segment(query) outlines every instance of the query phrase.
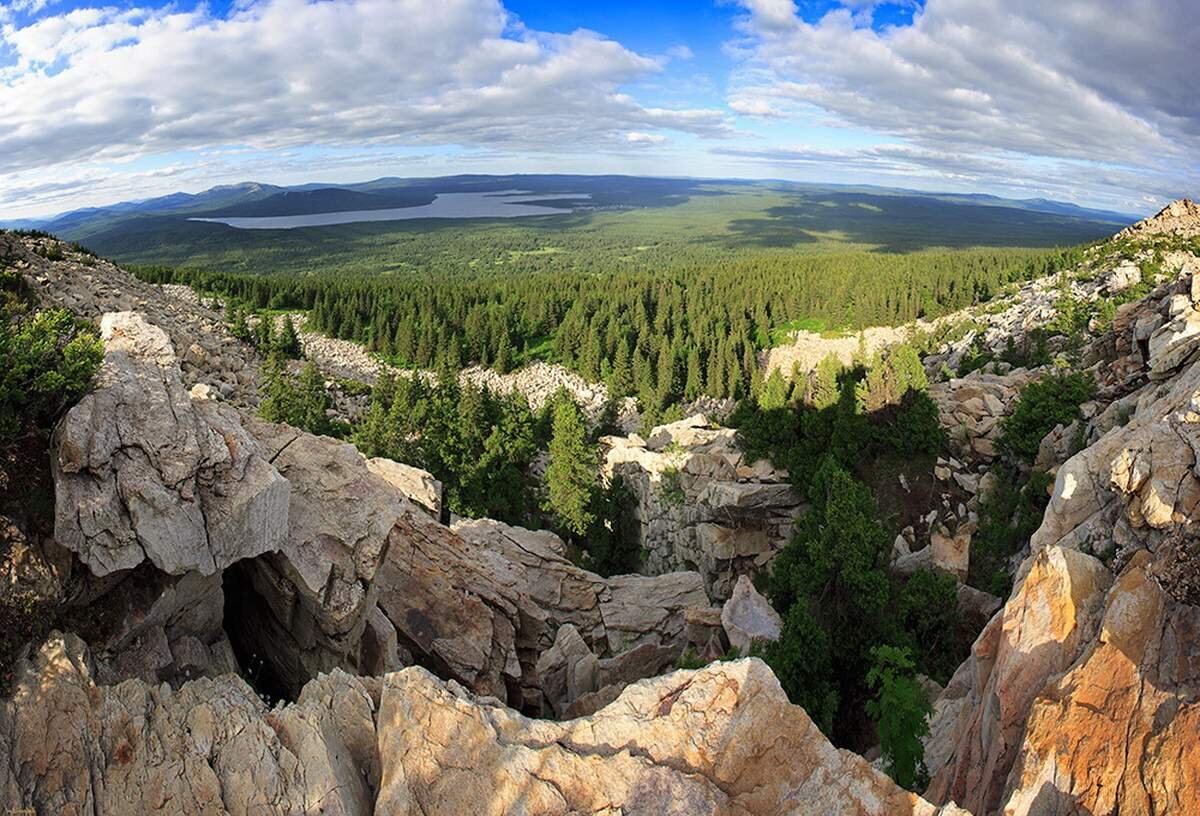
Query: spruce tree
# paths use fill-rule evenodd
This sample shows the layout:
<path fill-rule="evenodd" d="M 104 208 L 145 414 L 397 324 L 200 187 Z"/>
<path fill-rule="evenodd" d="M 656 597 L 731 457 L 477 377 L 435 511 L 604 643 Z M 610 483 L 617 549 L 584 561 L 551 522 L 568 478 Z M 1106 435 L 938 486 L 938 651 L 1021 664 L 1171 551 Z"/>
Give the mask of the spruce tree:
<path fill-rule="evenodd" d="M 291 316 L 287 315 L 282 323 L 282 327 L 275 339 L 274 349 L 285 357 L 295 359 L 302 355 L 302 350 L 299 338 L 295 330 Z"/>
<path fill-rule="evenodd" d="M 612 368 L 608 383 L 609 393 L 612 398 L 622 398 L 630 395 L 633 387 L 633 375 L 631 358 L 628 339 L 623 336 L 617 345 L 613 361 Z"/>
<path fill-rule="evenodd" d="M 565 392 L 560 392 L 554 400 L 551 437 L 549 448 L 549 463 L 546 473 L 547 494 L 545 508 L 555 519 L 560 527 L 574 536 L 581 537 L 587 532 L 594 519 L 592 508 L 598 480 L 596 453 L 587 442 L 587 431 L 581 411 Z"/>

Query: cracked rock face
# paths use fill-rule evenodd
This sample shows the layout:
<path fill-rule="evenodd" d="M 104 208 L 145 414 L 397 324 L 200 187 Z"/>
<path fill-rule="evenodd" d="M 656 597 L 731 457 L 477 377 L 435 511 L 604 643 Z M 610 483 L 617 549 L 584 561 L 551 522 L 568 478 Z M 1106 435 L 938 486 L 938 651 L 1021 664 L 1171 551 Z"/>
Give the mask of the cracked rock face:
<path fill-rule="evenodd" d="M 178 690 L 133 679 L 116 686 L 98 686 L 86 647 L 73 635 L 53 635 L 36 655 L 19 668 L 13 697 L 0 703 L 0 801 L 11 807 L 31 807 L 38 813 L 135 815 L 140 814 L 332 814 L 338 816 L 369 813 L 378 779 L 374 713 L 377 682 L 335 673 L 308 684 L 297 703 L 271 712 L 242 679 L 233 675 L 188 682 Z"/>
<path fill-rule="evenodd" d="M 925 754 L 933 780 L 927 795 L 938 801 L 955 800 L 974 813 L 991 813 L 1000 805 L 1006 779 L 1021 746 L 1031 705 L 1048 681 L 1068 668 L 1081 647 L 1095 635 L 1099 609 L 1110 579 L 1107 569 L 1095 558 L 1073 550 L 1054 547 L 1038 554 L 1029 567 L 1026 576 L 1002 611 L 993 618 L 974 644 L 970 658 L 962 665 L 936 703 Z"/>
<path fill-rule="evenodd" d="M 799 707 L 790 705 L 770 670 L 756 659 L 716 664 L 699 671 L 681 671 L 629 686 L 616 700 L 589 717 L 560 723 L 528 719 L 507 709 L 473 699 L 451 684 L 443 685 L 418 668 L 385 677 L 378 721 L 382 779 L 377 808 L 380 813 L 465 814 L 659 814 L 668 815 L 717 814 L 910 815 L 962 814 L 956 807 L 940 809 L 901 789 L 858 756 L 832 747 Z"/>
<path fill-rule="evenodd" d="M 97 686 L 86 647 L 75 636 L 55 634 L 19 669 L 13 696 L 0 702 L 0 802 L 40 813 L 135 815 L 142 814 L 422 814 L 432 816 L 584 813 L 893 816 L 967 816 L 954 806 L 939 808 L 898 787 L 856 755 L 833 748 L 798 707 L 790 705 L 768 667 L 753 658 L 639 682 L 592 716 L 565 723 L 531 720 L 416 667 L 375 679 L 359 678 L 337 671 L 307 683 L 296 702 L 269 710 L 239 677 L 193 680 L 177 690 L 134 679 L 113 687 Z"/>
<path fill-rule="evenodd" d="M 146 559 L 161 571 L 176 575 L 194 570 L 209 576 L 238 560 L 279 549 L 287 527 L 289 484 L 260 453 L 234 409 L 208 400 L 193 400 L 185 388 L 168 335 L 135 312 L 105 314 L 101 325 L 106 351 L 95 389 L 68 413 L 57 432 L 53 465 L 56 487 L 55 536 L 98 576 L 133 568 Z"/>

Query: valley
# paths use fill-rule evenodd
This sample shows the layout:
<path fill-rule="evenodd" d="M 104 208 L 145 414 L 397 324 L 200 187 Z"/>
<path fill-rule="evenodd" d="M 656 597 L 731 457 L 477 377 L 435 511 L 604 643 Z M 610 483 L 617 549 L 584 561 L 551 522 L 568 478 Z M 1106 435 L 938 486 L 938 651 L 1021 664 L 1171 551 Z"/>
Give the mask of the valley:
<path fill-rule="evenodd" d="M 1033 796 L 1026 781 L 1047 749 L 1042 700 L 1013 685 L 1028 672 L 1090 674 L 1104 654 L 1095 621 L 1133 602 L 1152 605 L 1134 637 L 1156 641 L 1190 613 L 1192 566 L 1171 542 L 1188 486 L 1125 475 L 1116 449 L 1144 450 L 1196 364 L 1187 300 L 1200 260 L 1200 209 L 1184 201 L 1116 237 L 1067 251 L 1034 249 L 814 256 L 814 278 L 793 296 L 830 299 L 877 263 L 890 293 L 837 314 L 786 299 L 797 272 L 746 266 L 677 279 L 622 276 L 539 301 L 539 275 L 448 281 L 397 315 L 396 331 L 361 315 L 394 315 L 386 299 L 420 284 L 364 278 L 228 274 L 116 265 L 39 233 L 4 235 L 11 287 L 99 324 L 106 351 L 99 380 L 51 437 L 27 426 L 51 456 L 55 508 L 19 507 L 17 483 L 5 488 L 4 508 L 16 524 L 5 557 L 23 599 L 4 613 L 11 630 L 4 657 L 20 690 L 65 661 L 97 668 L 72 680 L 105 695 L 114 682 L 168 681 L 158 707 L 231 678 L 278 708 L 269 717 L 310 719 L 313 695 L 381 695 L 383 711 L 441 699 L 424 717 L 476 716 L 439 697 L 444 679 L 526 714 L 600 726 L 618 706 L 671 697 L 656 685 L 686 675 L 710 712 L 709 683 L 749 684 L 791 729 L 788 768 L 833 770 L 830 743 L 846 747 L 852 788 L 821 787 L 816 802 L 898 802 L 915 812 L 988 814 Z M 336 781 L 347 813 L 414 796 L 439 813 L 466 800 L 394 783 L 398 760 L 410 778 L 439 778 L 451 748 L 419 740 L 385 717 L 353 715 L 313 736 L 264 737 L 261 771 L 318 745 L 354 744 L 354 767 L 382 768 L 351 784 L 338 766 L 307 767 Z M 785 772 L 754 789 L 729 788 L 717 768 L 664 783 L 672 796 L 758 801 L 750 812 L 772 812 L 801 781 Z M 424 328 L 443 350 L 417 367 L 389 343 L 428 314 L 444 315 L 443 326 Z M 1056 759 L 1061 773 L 1115 780 L 1160 761 L 1159 748 L 1128 764 Z M 982 709 L 1013 705 L 1004 740 L 986 760 L 973 754 Z M 1128 715 L 1167 746 L 1190 705 L 1169 685 L 1159 692 L 1182 707 L 1164 724 Z M 0 733 L 18 733 L 45 701 L 0 711 Z M 1038 621 L 1067 584 L 1077 605 L 1047 632 Z M 71 624 L 84 602 L 97 620 L 83 641 L 48 631 Z M 73 789 L 0 776 L 47 804 Z M 221 715 L 253 722 L 266 709 L 247 696 Z M 996 638 L 1021 638 L 1004 663 L 983 663 Z M 618 391 L 623 354 L 648 383 Z M 523 795 L 475 780 L 462 797 Z M 1114 487 L 1075 491 L 1112 462 Z M 1141 655 L 1127 682 L 1159 682 Z M 546 336 L 550 358 L 532 365 L 531 336 Z M 525 337 L 522 322 L 540 311 L 549 322 Z M 746 739 L 732 719 L 712 739 Z M 618 795 L 614 775 L 584 795 Z M 1021 662 L 1037 648 L 1054 652 L 1051 664 Z M 645 712 L 619 725 L 638 740 Z M 118 573 L 124 596 L 93 582 Z M 236 458 L 205 446 L 216 432 Z M 173 766 L 144 760 L 153 779 Z M 904 281 L 926 299 L 897 297 Z M 166 424 L 146 409 L 171 404 Z M 225 795 L 244 796 L 222 771 Z M 76 703 L 60 703 L 66 717 L 83 716 Z M 38 655 L 20 647 L 43 637 Z"/>

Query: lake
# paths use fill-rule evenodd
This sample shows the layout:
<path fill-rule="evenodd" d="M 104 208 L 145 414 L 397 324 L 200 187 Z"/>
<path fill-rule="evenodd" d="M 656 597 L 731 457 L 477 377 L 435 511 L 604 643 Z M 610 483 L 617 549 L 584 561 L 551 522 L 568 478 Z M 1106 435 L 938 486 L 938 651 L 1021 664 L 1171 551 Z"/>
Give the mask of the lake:
<path fill-rule="evenodd" d="M 548 193 L 536 194 L 518 190 L 509 190 L 481 193 L 439 193 L 433 202 L 425 205 L 397 208 L 282 216 L 210 218 L 192 218 L 188 220 L 219 223 L 240 229 L 286 229 L 366 222 L 438 218 L 453 219 L 476 218 L 508 218 L 563 214 L 571 212 L 569 208 L 545 206 L 526 203 L 540 200 L 589 199 L 590 193 Z"/>

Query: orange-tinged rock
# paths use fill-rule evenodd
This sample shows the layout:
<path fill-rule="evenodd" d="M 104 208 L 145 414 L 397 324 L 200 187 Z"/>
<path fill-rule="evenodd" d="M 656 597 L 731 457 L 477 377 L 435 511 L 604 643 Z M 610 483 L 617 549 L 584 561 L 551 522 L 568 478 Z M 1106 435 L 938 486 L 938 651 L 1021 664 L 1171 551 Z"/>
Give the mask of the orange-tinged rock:
<path fill-rule="evenodd" d="M 968 670 L 974 672 L 972 691 L 951 705 L 937 705 L 930 732 L 938 739 L 925 750 L 943 765 L 930 767 L 934 777 L 927 795 L 932 801 L 956 801 L 975 813 L 992 813 L 1001 803 L 1008 774 L 1021 747 L 1030 707 L 1047 682 L 1068 668 L 1082 647 L 1093 637 L 1098 621 L 1097 612 L 1109 582 L 1108 570 L 1097 559 L 1074 550 L 1051 546 L 1033 558 L 1025 577 L 1001 613 L 991 621 L 976 641 Z M 948 692 L 961 695 L 953 682 Z"/>
<path fill-rule="evenodd" d="M 1157 815 L 1195 813 L 1200 805 L 1200 703 L 1200 660 L 1194 647 L 1200 634 L 1200 608 L 1173 602 L 1147 575 L 1139 557 L 1122 575 L 1110 591 L 1097 643 L 1066 674 L 1050 685 L 1032 706 L 1023 747 L 1011 773 L 1005 815 L 1077 813 Z"/>

